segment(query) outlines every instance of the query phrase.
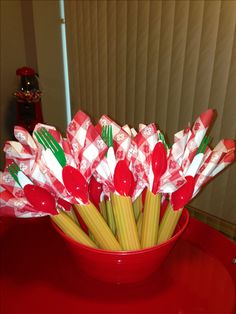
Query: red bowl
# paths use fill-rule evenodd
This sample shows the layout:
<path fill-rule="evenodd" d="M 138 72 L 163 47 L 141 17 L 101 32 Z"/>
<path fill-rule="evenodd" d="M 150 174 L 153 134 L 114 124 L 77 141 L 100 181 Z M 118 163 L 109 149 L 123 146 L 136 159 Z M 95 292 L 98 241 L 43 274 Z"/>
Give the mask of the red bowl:
<path fill-rule="evenodd" d="M 91 277 L 101 281 L 117 283 L 132 283 L 142 281 L 146 279 L 159 269 L 159 268 L 176 242 L 187 227 L 189 220 L 189 214 L 186 208 L 184 209 L 173 237 L 164 243 L 150 248 L 134 251 L 112 251 L 90 248 L 75 241 L 66 235 L 52 222 L 57 231 L 66 241 L 78 262 L 78 265 L 82 271 Z"/>

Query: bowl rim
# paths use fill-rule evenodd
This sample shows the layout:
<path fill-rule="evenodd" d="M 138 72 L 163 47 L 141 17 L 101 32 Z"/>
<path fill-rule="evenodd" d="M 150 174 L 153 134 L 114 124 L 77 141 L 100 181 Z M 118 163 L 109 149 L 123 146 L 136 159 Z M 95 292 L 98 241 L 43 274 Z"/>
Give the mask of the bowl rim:
<path fill-rule="evenodd" d="M 135 255 L 144 254 L 149 252 L 154 251 L 159 248 L 166 246 L 171 243 L 175 241 L 175 239 L 179 237 L 185 230 L 188 224 L 190 219 L 190 215 L 187 209 L 188 208 L 184 208 L 181 216 L 181 218 L 184 213 L 185 217 L 185 221 L 183 224 L 182 228 L 175 233 L 170 239 L 158 245 L 158 244 L 154 246 L 151 247 L 138 250 L 114 251 L 103 249 L 90 247 L 78 242 L 71 238 L 67 235 L 56 225 L 52 219 L 50 219 L 51 223 L 58 233 L 70 243 L 82 249 L 91 252 L 89 253 L 94 253 L 102 255 L 117 255 L 121 256 L 130 255 Z"/>

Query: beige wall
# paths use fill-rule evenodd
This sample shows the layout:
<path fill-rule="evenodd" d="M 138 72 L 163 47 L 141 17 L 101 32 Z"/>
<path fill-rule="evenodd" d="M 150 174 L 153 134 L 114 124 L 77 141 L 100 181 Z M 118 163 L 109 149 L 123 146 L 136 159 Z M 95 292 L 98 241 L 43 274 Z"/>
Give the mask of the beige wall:
<path fill-rule="evenodd" d="M 66 126 L 65 96 L 64 91 L 60 30 L 59 5 L 59 1 L 44 1 L 38 0 L 34 1 L 28 0 L 1 0 L 1 99 L 1 146 L 0 150 L 1 164 L 0 168 L 3 169 L 3 156 L 2 149 L 5 141 L 11 137 L 13 127 L 15 102 L 12 93 L 17 87 L 18 81 L 15 73 L 16 69 L 24 65 L 32 67 L 39 73 L 41 86 L 43 91 L 42 104 L 43 113 L 45 122 L 56 126 L 64 133 Z"/>
<path fill-rule="evenodd" d="M 10 135 L 9 127 L 12 125 L 11 120 L 13 120 L 12 113 L 14 113 L 14 106 L 12 93 L 17 87 L 17 79 L 15 72 L 18 67 L 26 63 L 26 56 L 24 42 L 24 36 L 20 1 L 0 1 L 1 7 L 1 64 L 0 62 L 1 70 L 1 123 L 1 166 L 3 161 L 2 146 L 4 142 Z"/>
<path fill-rule="evenodd" d="M 64 88 L 63 69 L 62 50 L 61 46 L 60 19 L 59 2 L 54 0 L 42 1 L 33 1 L 33 9 L 37 58 L 41 84 L 43 91 L 43 100 L 42 98 L 45 121 L 49 124 L 55 125 L 62 133 L 66 130 L 66 119 L 65 96 Z"/>

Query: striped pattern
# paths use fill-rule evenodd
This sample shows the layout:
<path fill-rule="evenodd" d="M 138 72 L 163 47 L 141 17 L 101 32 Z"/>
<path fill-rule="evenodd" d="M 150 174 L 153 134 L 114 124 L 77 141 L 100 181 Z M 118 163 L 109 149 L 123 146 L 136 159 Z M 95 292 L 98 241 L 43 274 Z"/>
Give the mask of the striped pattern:
<path fill-rule="evenodd" d="M 166 241 L 171 238 L 173 234 L 178 223 L 180 217 L 182 213 L 183 209 L 180 209 L 176 211 L 174 211 L 170 203 L 168 205 L 161 221 L 159 229 L 158 236 L 157 244 L 160 244 Z"/>
<path fill-rule="evenodd" d="M 117 235 L 121 246 L 123 250 L 140 250 L 140 243 L 136 224 L 134 216 L 131 198 L 114 194 L 112 194 L 111 198 L 117 230 Z"/>
<path fill-rule="evenodd" d="M 102 215 L 105 221 L 107 222 L 107 214 L 106 205 L 105 201 L 101 201 L 99 204 L 99 208 Z"/>
<path fill-rule="evenodd" d="M 113 211 L 112 204 L 111 200 L 107 200 L 106 203 L 107 220 L 107 222 L 114 235 L 116 235 L 116 227 L 114 215 Z"/>
<path fill-rule="evenodd" d="M 50 216 L 53 221 L 66 235 L 70 237 L 74 240 L 84 245 L 96 248 L 97 247 L 96 245 L 87 235 L 65 212 L 61 211 L 60 212 L 59 214 L 54 216 Z"/>
<path fill-rule="evenodd" d="M 155 121 L 168 136 L 171 144 L 173 140 L 173 134 L 195 120 L 208 106 L 217 109 L 218 117 L 211 131 L 213 147 L 222 138 L 235 138 L 236 130 L 236 44 L 236 1 L 170 1 L 141 0 L 123 1 L 79 1 L 71 0 L 65 2 L 72 107 L 74 114 L 79 108 L 86 111 L 97 121 L 102 114 L 107 114 L 120 124 L 127 124 L 137 127 L 139 122 L 149 123 Z M 234 164 L 212 181 L 196 199 L 192 201 L 191 205 L 217 217 L 236 224 L 236 165 Z"/>
<path fill-rule="evenodd" d="M 160 212 L 160 208 L 161 194 L 154 195 L 149 189 L 147 189 L 144 206 L 144 211 L 142 224 L 141 241 L 141 248 L 145 248 L 153 246 L 157 244 L 157 240 L 159 224 Z"/>
<path fill-rule="evenodd" d="M 142 210 L 143 205 L 142 202 L 142 194 L 141 194 L 134 200 L 133 205 L 134 214 L 136 222 L 137 222 L 139 217 Z"/>
<path fill-rule="evenodd" d="M 111 250 L 121 250 L 121 247 L 114 236 L 112 232 L 99 212 L 96 208 L 92 203 L 87 204 L 89 205 L 83 205 L 79 204 L 75 205 L 76 211 L 77 209 L 79 213 L 82 218 L 88 227 L 90 231 L 94 237 L 96 241 L 102 249 Z"/>
<path fill-rule="evenodd" d="M 143 212 L 140 212 L 137 222 L 137 225 L 138 235 L 141 240 L 142 225 L 143 219 Z"/>

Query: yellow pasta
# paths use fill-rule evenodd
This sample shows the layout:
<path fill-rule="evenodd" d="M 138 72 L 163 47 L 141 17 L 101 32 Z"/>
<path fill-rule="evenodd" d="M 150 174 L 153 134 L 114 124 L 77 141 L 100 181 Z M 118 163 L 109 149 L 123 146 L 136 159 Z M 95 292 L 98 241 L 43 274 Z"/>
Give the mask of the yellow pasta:
<path fill-rule="evenodd" d="M 141 239 L 141 247 L 144 248 L 150 247 L 156 245 L 157 243 L 158 229 L 159 225 L 160 209 L 161 194 L 158 193 L 157 195 L 153 194 L 150 190 L 147 190 L 144 206 L 144 211 L 142 224 Z"/>
<path fill-rule="evenodd" d="M 138 219 L 139 215 L 142 210 L 142 194 L 140 194 L 133 203 L 133 206 L 134 214 L 136 222 L 138 221 Z"/>
<path fill-rule="evenodd" d="M 143 212 L 140 212 L 137 222 L 137 227 L 139 239 L 141 239 L 142 224 L 143 218 Z"/>
<path fill-rule="evenodd" d="M 97 246 L 79 226 L 79 225 L 74 222 L 64 211 L 60 211 L 59 214 L 53 216 L 53 215 L 50 216 L 53 221 L 63 232 L 74 240 L 82 244 L 92 247 L 96 248 Z"/>
<path fill-rule="evenodd" d="M 91 203 L 85 205 L 79 204 L 75 205 L 76 211 L 77 209 L 79 213 L 93 235 L 96 241 L 102 249 L 111 250 L 121 250 L 121 246 L 120 245 L 114 236 L 111 230 L 108 226 L 104 219 L 95 206 Z"/>
<path fill-rule="evenodd" d="M 132 202 L 130 197 L 115 195 L 117 194 L 111 194 L 112 203 L 114 214 L 119 242 L 123 250 L 140 250 L 140 243 L 136 224 L 133 211 Z"/>
<path fill-rule="evenodd" d="M 161 221 L 158 235 L 158 239 L 157 243 L 160 244 L 166 241 L 171 238 L 174 232 L 180 217 L 182 213 L 183 209 L 181 209 L 174 211 L 170 203 L 168 205 Z"/>
<path fill-rule="evenodd" d="M 105 201 L 103 201 L 99 203 L 99 205 L 100 211 L 105 221 L 107 222 L 107 212 L 106 205 Z"/>
<path fill-rule="evenodd" d="M 107 222 L 114 235 L 116 234 L 116 227 L 114 215 L 113 211 L 112 204 L 111 200 L 107 200 L 106 203 L 106 208 L 107 218 Z"/>
<path fill-rule="evenodd" d="M 66 212 L 70 217 L 73 221 L 79 225 L 80 225 L 80 224 L 76 215 L 73 209 L 73 207 L 71 207 L 70 211 L 66 211 Z"/>

